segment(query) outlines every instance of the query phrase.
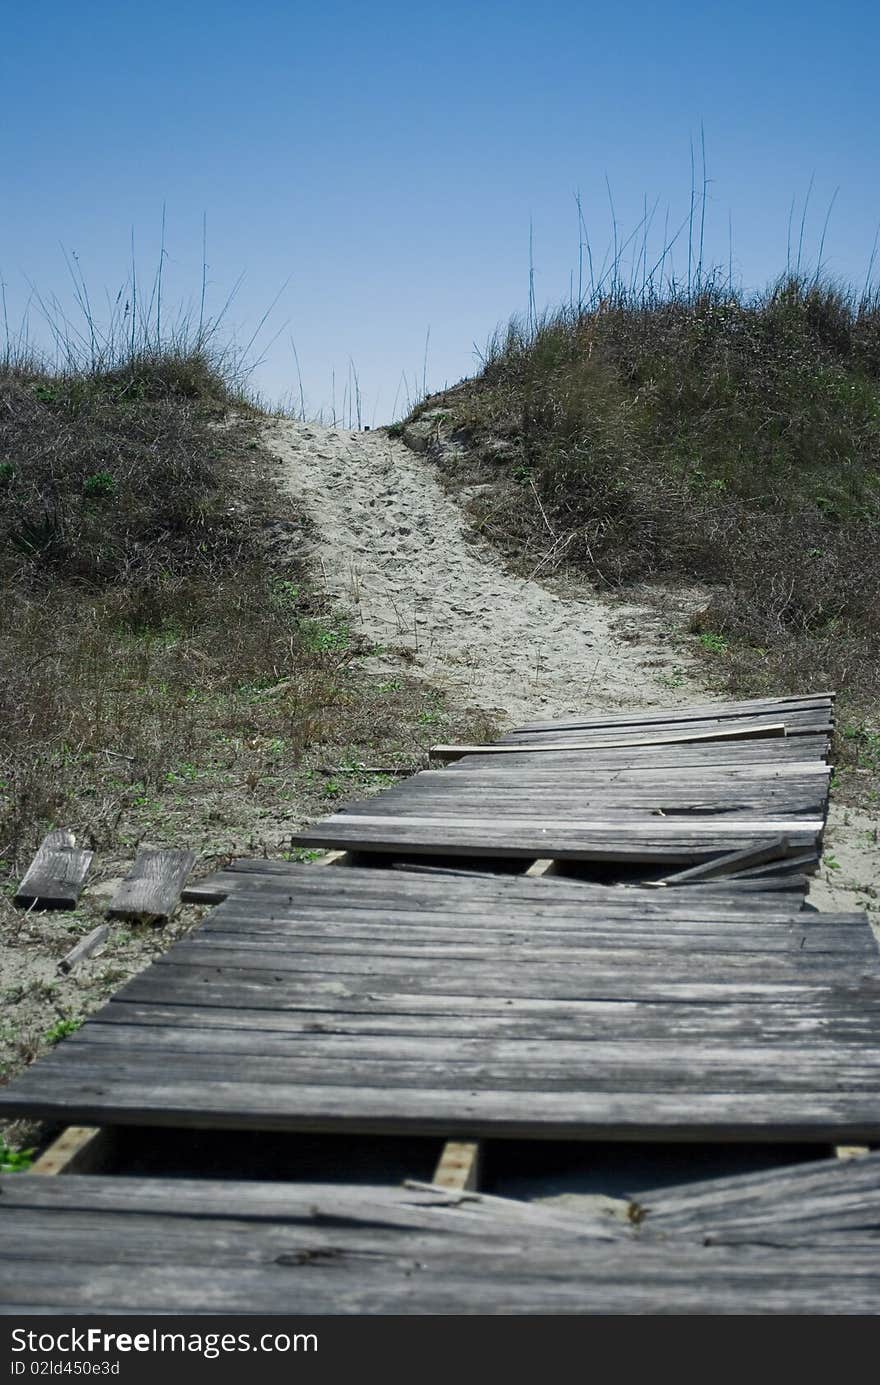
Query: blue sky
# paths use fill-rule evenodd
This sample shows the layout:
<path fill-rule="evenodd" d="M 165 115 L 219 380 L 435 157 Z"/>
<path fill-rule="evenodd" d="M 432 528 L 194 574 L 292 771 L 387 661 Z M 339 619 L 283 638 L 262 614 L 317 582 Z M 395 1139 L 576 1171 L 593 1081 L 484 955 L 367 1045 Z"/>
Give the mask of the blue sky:
<path fill-rule="evenodd" d="M 728 223 L 732 217 L 734 274 L 748 286 L 762 285 L 785 267 L 789 207 L 796 198 L 795 235 L 812 178 L 804 245 L 813 258 L 834 189 L 838 189 L 824 254 L 830 273 L 863 283 L 880 212 L 876 75 L 880 9 L 866 0 L 651 4 L 491 3 L 252 3 L 194 0 L 63 4 L 6 10 L 1 58 L 3 166 L 0 266 L 13 319 L 27 301 L 29 286 L 70 299 L 61 246 L 77 254 L 95 301 L 124 281 L 133 227 L 140 271 L 148 278 L 156 263 L 163 203 L 166 208 L 166 298 L 198 296 L 203 214 L 208 220 L 209 305 L 218 310 L 239 274 L 245 277 L 227 320 L 245 342 L 285 281 L 289 281 L 260 339 L 266 354 L 254 381 L 273 400 L 296 388 L 290 337 L 297 345 L 310 411 L 329 406 L 333 371 L 339 411 L 351 359 L 359 372 L 366 422 L 385 422 L 421 384 L 428 329 L 427 384 L 435 388 L 469 373 L 494 326 L 527 306 L 529 225 L 534 227 L 535 294 L 539 306 L 567 297 L 579 250 L 574 193 L 580 188 L 594 251 L 601 260 L 610 238 L 607 174 L 620 227 L 630 230 L 656 198 L 655 238 L 686 215 L 690 194 L 690 144 L 705 129 L 710 179 L 706 257 L 728 263 Z M 675 270 L 686 274 L 686 241 L 676 248 Z"/>

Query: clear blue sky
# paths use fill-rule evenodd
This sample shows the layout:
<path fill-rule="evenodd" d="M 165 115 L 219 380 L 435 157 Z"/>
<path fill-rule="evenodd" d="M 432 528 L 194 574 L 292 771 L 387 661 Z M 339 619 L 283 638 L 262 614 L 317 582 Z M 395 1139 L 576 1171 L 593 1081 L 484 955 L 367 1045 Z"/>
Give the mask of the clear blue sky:
<path fill-rule="evenodd" d="M 21 311 L 31 280 L 43 294 L 69 295 L 60 244 L 77 253 L 95 298 L 124 280 L 132 226 L 145 275 L 156 262 L 162 205 L 167 207 L 167 296 L 198 295 L 203 213 L 207 215 L 211 302 L 216 310 L 240 273 L 246 276 L 229 319 L 245 340 L 285 280 L 290 279 L 262 341 L 287 323 L 256 374 L 256 384 L 275 398 L 295 384 L 289 336 L 295 336 L 311 409 L 328 402 L 333 368 L 339 404 L 350 357 L 359 371 L 368 420 L 388 421 L 402 370 L 420 384 L 429 327 L 428 386 L 438 387 L 472 371 L 474 342 L 481 347 L 496 324 L 527 305 L 529 223 L 534 225 L 535 294 L 539 305 L 567 297 L 578 241 L 573 193 L 579 188 L 600 260 L 610 235 L 605 176 L 610 179 L 620 225 L 629 230 L 658 197 L 657 237 L 669 203 L 671 226 L 686 213 L 690 192 L 690 141 L 704 124 L 711 178 L 706 257 L 728 262 L 728 215 L 732 215 L 735 274 L 748 286 L 761 285 L 784 268 L 790 203 L 798 199 L 795 226 L 812 176 L 805 245 L 814 257 L 829 201 L 839 186 L 824 254 L 831 273 L 863 282 L 879 216 L 877 72 L 880 9 L 868 0 L 744 0 L 740 3 L 485 3 L 281 3 L 192 0 L 48 2 L 27 11 L 21 4 L 5 11 L 0 62 L 3 161 L 0 264 L 11 312 Z M 676 251 L 675 269 L 686 272 L 686 245 Z"/>

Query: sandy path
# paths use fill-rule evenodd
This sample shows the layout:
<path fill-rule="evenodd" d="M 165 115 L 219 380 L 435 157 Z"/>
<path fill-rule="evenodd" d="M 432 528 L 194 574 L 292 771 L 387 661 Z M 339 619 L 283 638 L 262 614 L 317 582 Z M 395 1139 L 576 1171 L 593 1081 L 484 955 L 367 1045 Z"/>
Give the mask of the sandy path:
<path fill-rule="evenodd" d="M 400 648 L 407 652 L 406 666 L 458 702 L 499 714 L 500 721 L 515 724 L 537 715 L 551 718 L 590 707 L 674 705 L 702 695 L 665 615 L 654 609 L 606 604 L 587 587 L 573 593 L 568 583 L 562 593 L 509 573 L 492 547 L 469 530 L 466 514 L 443 489 L 428 462 L 382 432 L 351 433 L 278 419 L 267 427 L 265 441 L 282 462 L 282 481 L 305 507 L 316 525 L 317 543 L 312 556 L 323 571 L 328 593 L 355 612 L 362 634 L 388 651 L 377 659 L 377 667 L 401 666 Z"/>

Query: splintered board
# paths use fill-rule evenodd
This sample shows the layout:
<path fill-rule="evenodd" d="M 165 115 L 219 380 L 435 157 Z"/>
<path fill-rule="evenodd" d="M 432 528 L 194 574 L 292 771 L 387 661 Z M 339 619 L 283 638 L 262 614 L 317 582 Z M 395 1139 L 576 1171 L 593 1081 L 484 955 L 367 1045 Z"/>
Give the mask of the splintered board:
<path fill-rule="evenodd" d="M 202 925 L 124 987 L 102 1011 L 0 1093 L 0 1113 L 96 1124 L 138 1124 L 483 1137 L 860 1142 L 880 1137 L 880 958 L 864 915 L 818 915 L 755 893 L 745 911 L 734 893 L 697 886 L 665 891 L 613 890 L 542 879 L 452 878 L 353 868 L 337 872 L 288 868 L 281 889 L 236 890 Z"/>
<path fill-rule="evenodd" d="M 641 1191 L 632 1195 L 644 1227 L 663 1236 L 691 1237 L 709 1245 L 829 1246 L 834 1245 L 880 1249 L 880 1153 L 843 1160 L 829 1159 L 737 1177 L 708 1179 L 689 1185 Z"/>
<path fill-rule="evenodd" d="M 880 1308 L 880 1260 L 873 1245 L 843 1225 L 836 1241 L 777 1246 L 757 1236 L 744 1244 L 703 1245 L 695 1227 L 666 1225 L 662 1240 L 633 1222 L 626 1200 L 599 1199 L 578 1213 L 500 1198 L 452 1193 L 423 1185 L 394 1187 L 218 1180 L 77 1177 L 37 1178 L 21 1174 L 0 1179 L 5 1234 L 0 1245 L 0 1297 L 5 1314 L 47 1313 L 348 1314 L 876 1314 Z"/>

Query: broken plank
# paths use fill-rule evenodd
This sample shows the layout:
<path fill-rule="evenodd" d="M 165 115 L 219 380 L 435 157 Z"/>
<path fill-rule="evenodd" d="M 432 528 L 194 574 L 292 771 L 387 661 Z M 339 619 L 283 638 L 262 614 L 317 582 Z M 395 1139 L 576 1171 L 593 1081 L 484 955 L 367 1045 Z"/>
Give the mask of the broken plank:
<path fill-rule="evenodd" d="M 82 1174 L 100 1171 L 106 1164 L 112 1151 L 116 1132 L 106 1127 L 84 1126 L 68 1126 L 62 1132 L 36 1160 L 30 1170 L 31 1175 L 54 1176 L 77 1173 Z"/>
<path fill-rule="evenodd" d="M 40 909 L 75 909 L 86 875 L 93 859 L 93 852 L 77 848 L 74 833 L 61 828 L 47 834 L 36 853 L 14 897 L 14 903 L 21 907 L 32 907 Z"/>
<path fill-rule="evenodd" d="M 556 751 L 582 751 L 663 746 L 695 743 L 706 744 L 721 741 L 748 740 L 787 736 L 785 723 L 776 721 L 741 729 L 720 728 L 701 733 L 673 732 L 657 736 L 630 736 L 617 738 L 577 740 L 573 742 L 545 742 L 506 744 L 437 745 L 430 748 L 429 754 L 432 759 L 455 760 L 474 754 L 546 753 Z"/>
<path fill-rule="evenodd" d="M 189 850 L 167 849 L 142 849 L 138 853 L 132 870 L 116 891 L 108 908 L 108 917 L 165 920 L 173 914 L 179 902 L 182 888 L 195 862 L 195 853 Z"/>
<path fill-rule="evenodd" d="M 682 885 L 709 880 L 755 866 L 761 866 L 791 854 L 790 843 L 784 835 L 771 841 L 726 854 L 665 877 L 654 883 L 658 886 Z"/>

